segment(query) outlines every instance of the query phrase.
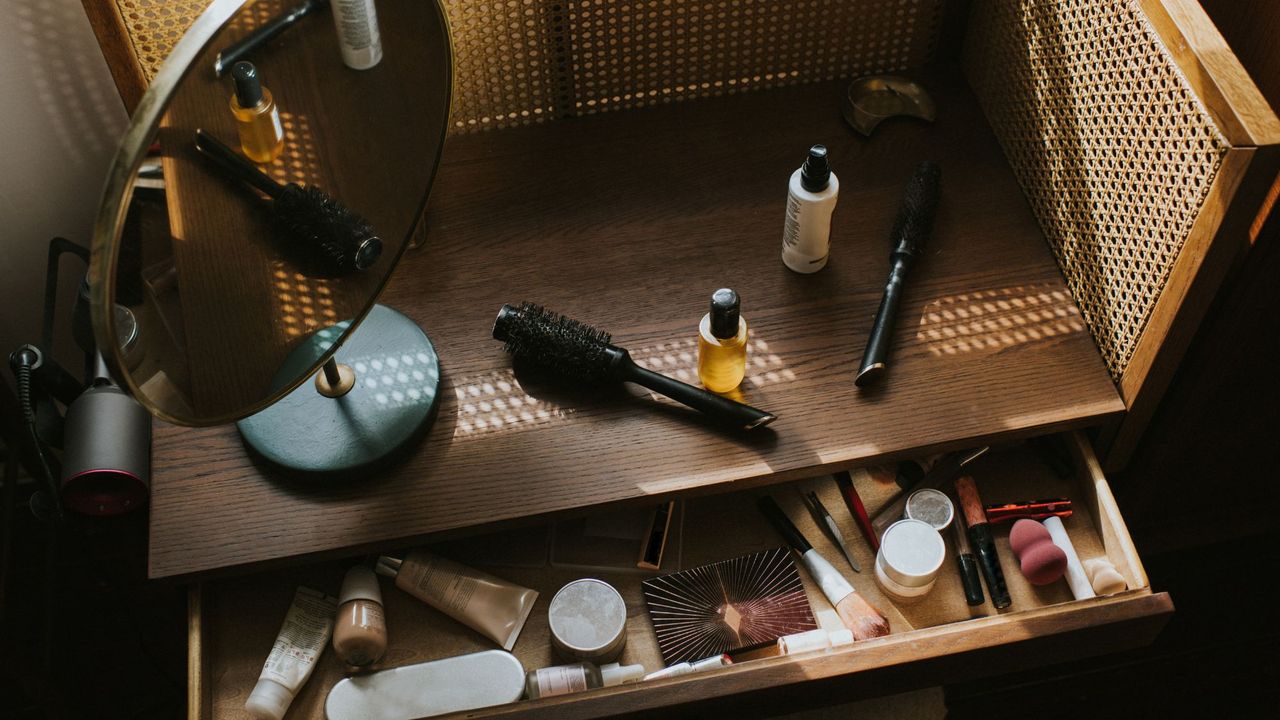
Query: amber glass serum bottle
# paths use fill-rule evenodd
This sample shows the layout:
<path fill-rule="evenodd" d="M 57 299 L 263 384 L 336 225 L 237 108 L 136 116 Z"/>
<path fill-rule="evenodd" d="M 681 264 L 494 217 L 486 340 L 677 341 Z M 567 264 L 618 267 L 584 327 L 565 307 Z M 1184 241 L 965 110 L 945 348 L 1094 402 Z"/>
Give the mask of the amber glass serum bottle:
<path fill-rule="evenodd" d="M 262 86 L 255 65 L 241 60 L 233 66 L 232 73 L 235 84 L 235 92 L 230 101 L 231 109 L 237 121 L 242 150 L 247 157 L 260 164 L 270 163 L 283 152 L 284 134 L 277 106 L 269 90 Z"/>
<path fill-rule="evenodd" d="M 723 288 L 716 291 L 712 296 L 709 313 L 702 318 L 699 328 L 698 372 L 702 384 L 711 391 L 721 393 L 728 392 L 739 386 L 745 376 L 748 332 L 747 321 L 740 315 L 740 298 L 733 289 Z"/>

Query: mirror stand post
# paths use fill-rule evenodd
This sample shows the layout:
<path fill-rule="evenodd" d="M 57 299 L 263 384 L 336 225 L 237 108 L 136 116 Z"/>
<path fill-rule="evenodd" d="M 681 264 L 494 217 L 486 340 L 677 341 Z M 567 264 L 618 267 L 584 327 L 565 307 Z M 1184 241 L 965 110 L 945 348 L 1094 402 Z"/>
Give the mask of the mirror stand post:
<path fill-rule="evenodd" d="M 356 376 L 354 370 L 348 365 L 338 363 L 335 357 L 331 357 L 323 366 L 321 372 L 316 375 L 315 383 L 316 389 L 320 394 L 328 398 L 338 398 L 348 393 L 355 385 Z"/>

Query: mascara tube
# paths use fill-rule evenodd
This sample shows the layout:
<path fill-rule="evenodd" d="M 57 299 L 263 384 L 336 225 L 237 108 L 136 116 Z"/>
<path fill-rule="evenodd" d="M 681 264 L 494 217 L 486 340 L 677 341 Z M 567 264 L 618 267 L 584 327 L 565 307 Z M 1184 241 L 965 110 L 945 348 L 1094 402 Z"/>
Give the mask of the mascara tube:
<path fill-rule="evenodd" d="M 962 514 L 952 523 L 957 563 L 967 603 L 970 607 L 983 604 L 985 599 L 983 591 L 977 562 L 970 546 L 966 533 L 966 523 Z"/>
<path fill-rule="evenodd" d="M 986 518 L 982 502 L 972 478 L 968 476 L 963 476 L 955 480 L 956 489 L 968 527 L 968 537 L 977 553 L 978 564 L 986 581 L 993 605 L 999 610 L 1011 606 L 1011 599 L 1002 570 L 989 524 Z"/>

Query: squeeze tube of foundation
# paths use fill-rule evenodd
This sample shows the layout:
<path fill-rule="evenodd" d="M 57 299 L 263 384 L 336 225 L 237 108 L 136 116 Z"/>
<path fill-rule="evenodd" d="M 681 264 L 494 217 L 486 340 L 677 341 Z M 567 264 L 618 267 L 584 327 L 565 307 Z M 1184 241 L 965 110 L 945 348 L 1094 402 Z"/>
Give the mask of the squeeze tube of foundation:
<path fill-rule="evenodd" d="M 510 651 L 523 627 L 538 595 L 536 591 L 516 585 L 422 550 L 415 550 L 402 560 L 386 556 L 380 557 L 376 568 L 378 573 L 395 578 L 396 586 L 495 642 L 505 650 Z"/>

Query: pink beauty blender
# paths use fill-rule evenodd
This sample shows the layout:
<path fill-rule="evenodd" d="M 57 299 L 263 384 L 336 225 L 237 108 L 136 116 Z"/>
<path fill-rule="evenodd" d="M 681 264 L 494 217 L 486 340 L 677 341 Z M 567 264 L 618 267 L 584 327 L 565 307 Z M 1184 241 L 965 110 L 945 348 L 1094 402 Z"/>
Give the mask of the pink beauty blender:
<path fill-rule="evenodd" d="M 1020 562 L 1022 572 L 1029 582 L 1035 585 L 1045 585 L 1056 581 L 1064 575 L 1067 565 L 1067 558 L 1063 550 L 1053 543 L 1049 532 L 1041 523 L 1034 520 L 1025 519 L 1015 522 L 1010 533 L 1010 542 L 1012 550 Z"/>

